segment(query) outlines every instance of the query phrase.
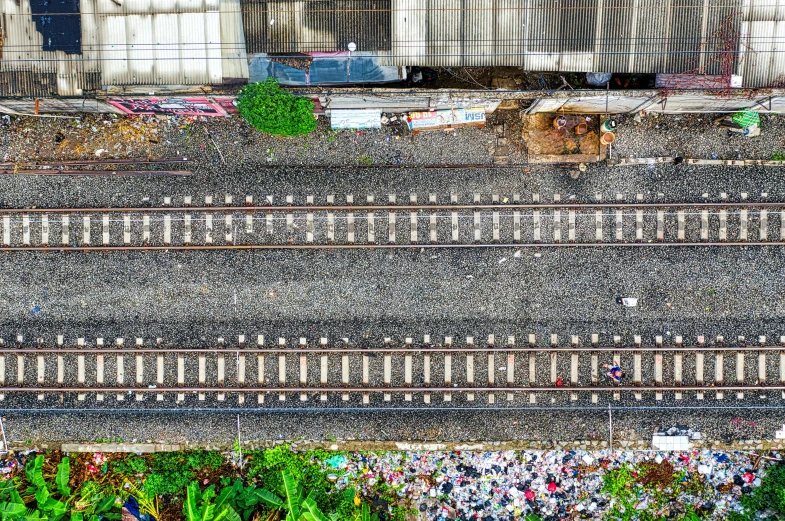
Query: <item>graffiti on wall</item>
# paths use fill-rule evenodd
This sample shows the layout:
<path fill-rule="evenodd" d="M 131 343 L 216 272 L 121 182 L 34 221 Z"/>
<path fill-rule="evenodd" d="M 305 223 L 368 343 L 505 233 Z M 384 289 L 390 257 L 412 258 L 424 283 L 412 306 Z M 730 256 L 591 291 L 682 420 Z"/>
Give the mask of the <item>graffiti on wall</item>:
<path fill-rule="evenodd" d="M 231 114 L 239 112 L 237 108 L 234 104 L 235 96 L 222 96 L 220 97 L 213 97 L 212 100 L 220 106 L 226 113 Z"/>
<path fill-rule="evenodd" d="M 221 101 L 214 101 L 207 98 L 118 98 L 108 100 L 108 102 L 129 115 L 153 115 L 157 114 L 164 115 L 205 116 L 223 117 L 227 116 L 227 112 L 223 107 Z"/>

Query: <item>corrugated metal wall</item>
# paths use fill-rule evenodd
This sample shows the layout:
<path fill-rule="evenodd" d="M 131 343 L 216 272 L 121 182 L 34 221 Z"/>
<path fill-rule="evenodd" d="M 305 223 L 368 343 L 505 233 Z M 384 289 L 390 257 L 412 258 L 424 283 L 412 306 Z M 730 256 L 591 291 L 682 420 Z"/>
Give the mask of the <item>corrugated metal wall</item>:
<path fill-rule="evenodd" d="M 750 87 L 773 86 L 782 86 L 785 82 L 785 2 L 775 2 L 771 0 L 748 0 L 745 4 L 742 15 L 743 19 L 741 26 L 742 40 L 740 69 L 744 79 L 744 84 Z"/>
<path fill-rule="evenodd" d="M 104 85 L 160 85 L 164 86 L 221 84 L 224 80 L 224 63 L 229 64 L 229 78 L 247 78 L 247 61 L 242 40 L 242 21 L 238 13 L 229 12 L 222 20 L 219 0 L 80 0 L 81 26 L 81 54 L 68 54 L 42 50 L 42 36 L 35 28 L 28 1 L 0 0 L 3 41 L 0 65 L 0 96 L 79 96 L 101 90 Z M 222 33 L 240 42 L 224 41 Z"/>
<path fill-rule="evenodd" d="M 528 70 L 545 71 L 598 71 L 652 73 L 697 71 L 708 74 L 722 74 L 728 67 L 723 65 L 725 45 L 720 33 L 724 27 L 726 35 L 739 29 L 742 0 L 392 0 L 392 51 L 388 58 L 390 64 L 441 66 L 521 66 Z M 732 69 L 735 57 L 730 55 L 729 61 Z M 722 26 L 727 19 L 731 25 Z M 766 2 L 770 0 L 748 0 Z"/>
<path fill-rule="evenodd" d="M 348 43 L 355 42 L 359 51 L 382 51 L 390 49 L 391 0 L 241 0 L 246 43 L 248 53 L 327 52 L 347 50 Z"/>
<path fill-rule="evenodd" d="M 88 51 L 78 54 L 66 54 L 61 51 L 54 52 L 42 50 L 43 36 L 37 31 L 31 15 L 30 3 L 13 0 L 0 0 L 2 8 L 2 17 L 0 21 L 3 36 L 2 57 L 0 64 L 0 96 L 34 95 L 43 97 L 61 94 L 66 95 L 78 96 L 101 88 L 98 65 L 92 60 L 95 56 Z M 82 33 L 83 47 L 90 37 L 90 30 L 84 26 L 84 18 L 82 24 Z M 81 5 L 90 4 L 89 0 L 82 0 Z"/>

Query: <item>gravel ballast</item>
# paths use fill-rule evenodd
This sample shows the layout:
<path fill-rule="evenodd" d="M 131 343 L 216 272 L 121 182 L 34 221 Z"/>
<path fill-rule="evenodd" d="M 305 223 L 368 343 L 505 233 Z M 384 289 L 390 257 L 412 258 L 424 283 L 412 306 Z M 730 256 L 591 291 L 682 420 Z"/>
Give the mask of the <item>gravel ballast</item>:
<path fill-rule="evenodd" d="M 756 339 L 761 334 L 776 342 L 782 333 L 782 248 L 708 248 L 637 250 L 524 249 L 516 258 L 513 250 L 258 252 L 67 254 L 18 253 L 0 256 L 0 337 L 10 342 L 18 335 L 52 344 L 58 334 L 72 345 L 79 336 L 91 344 L 96 338 L 161 339 L 168 344 L 194 347 L 214 344 L 218 338 L 286 337 L 291 343 L 300 337 L 373 342 L 431 335 L 433 339 L 514 335 L 523 342 L 533 332 L 544 346 L 555 333 L 566 344 L 572 334 L 587 342 L 592 333 L 606 340 L 620 334 L 627 346 L 637 334 L 649 345 L 661 334 L 668 343 L 679 334 L 690 344 L 697 336 Z M 403 202 L 414 192 L 423 200 L 432 192 L 444 203 L 453 191 L 466 203 L 478 192 L 487 203 L 494 193 L 528 202 L 536 192 L 546 202 L 558 193 L 563 200 L 593 201 L 598 193 L 608 202 L 621 193 L 631 203 L 639 192 L 649 201 L 720 200 L 721 192 L 738 201 L 744 192 L 752 199 L 782 200 L 785 183 L 781 169 L 760 167 L 617 167 L 593 165 L 576 181 L 562 167 L 529 165 L 494 170 L 491 165 L 492 129 L 397 137 L 390 131 L 333 133 L 323 129 L 309 137 L 278 139 L 255 134 L 236 120 L 156 120 L 159 134 L 126 150 L 123 146 L 108 153 L 123 157 L 186 155 L 194 159 L 194 175 L 187 178 L 72 178 L 0 177 L 0 204 L 7 207 L 159 206 L 167 196 L 176 204 L 186 195 L 197 201 L 210 194 L 219 202 L 228 193 L 240 204 L 247 195 L 282 202 L 289 193 L 302 203 L 309 194 L 318 202 L 352 193 L 357 202 L 372 194 L 381 202 L 392 192 Z M 751 139 L 730 135 L 693 116 L 662 116 L 635 121 L 622 117 L 613 156 L 649 157 L 677 152 L 685 157 L 768 158 L 781 146 L 785 120 L 766 120 L 762 137 Z M 71 123 L 26 121 L 0 132 L 0 153 L 11 158 L 65 158 L 53 137 Z M 456 438 L 480 431 L 501 439 L 517 436 L 503 426 L 512 417 L 468 412 L 427 416 Z M 298 416 L 261 415 L 252 419 L 260 433 L 273 424 L 282 426 L 281 439 L 300 436 Z M 118 123 L 109 118 L 105 129 L 86 119 L 82 155 L 91 157 L 108 142 L 90 136 L 108 134 Z M 368 164 L 485 164 L 487 169 L 353 169 Z M 122 419 L 101 418 L 106 425 L 136 433 L 140 424 L 153 431 L 168 427 L 166 415 L 133 425 Z M 60 437 L 74 419 L 42 416 L 29 421 L 42 431 Z M 365 421 L 389 433 L 401 413 L 367 413 Z M 696 413 L 685 416 L 695 422 L 728 422 L 728 412 Z M 570 427 L 537 418 L 549 437 L 560 438 Z M 638 297 L 639 306 L 628 309 L 615 303 L 618 296 Z M 630 413 L 630 425 L 647 425 L 649 413 Z M 343 419 L 316 415 L 335 426 L 328 435 L 339 435 Z M 777 419 L 758 411 L 768 421 L 765 434 L 771 436 Z M 299 163 L 337 165 L 329 168 L 274 165 Z M 185 423 L 188 436 L 203 436 L 193 424 Z M 220 149 L 226 165 L 207 137 L 207 131 Z M 525 154 L 511 155 L 512 162 L 525 161 Z M 430 439 L 429 429 L 413 436 Z M 717 426 L 716 437 L 728 432 Z"/>

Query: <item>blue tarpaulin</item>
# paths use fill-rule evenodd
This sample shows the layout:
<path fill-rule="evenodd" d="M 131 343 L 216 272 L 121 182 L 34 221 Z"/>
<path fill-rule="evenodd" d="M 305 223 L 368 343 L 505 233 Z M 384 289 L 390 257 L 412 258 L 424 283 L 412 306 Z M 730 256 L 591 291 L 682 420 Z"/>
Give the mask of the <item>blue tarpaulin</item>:
<path fill-rule="evenodd" d="M 278 80 L 281 85 L 298 86 L 313 85 L 336 85 L 358 83 L 384 83 L 397 82 L 405 79 L 405 69 L 394 66 L 383 66 L 378 64 L 378 57 L 370 54 L 357 53 L 342 53 L 324 54 L 311 57 L 312 63 L 304 70 L 288 66 L 272 60 L 265 54 L 254 55 L 249 64 L 249 82 L 262 82 L 269 77 L 273 77 Z"/>

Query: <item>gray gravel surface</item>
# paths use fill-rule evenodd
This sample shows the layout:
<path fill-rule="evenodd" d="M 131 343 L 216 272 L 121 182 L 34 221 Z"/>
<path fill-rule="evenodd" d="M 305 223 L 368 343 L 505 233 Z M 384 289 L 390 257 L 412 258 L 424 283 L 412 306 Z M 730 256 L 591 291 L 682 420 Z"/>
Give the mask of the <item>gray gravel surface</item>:
<path fill-rule="evenodd" d="M 782 197 L 785 175 L 780 168 L 699 167 L 673 166 L 608 168 L 601 164 L 590 165 L 585 175 L 574 181 L 565 169 L 531 164 L 509 169 L 492 169 L 489 148 L 493 143 L 492 130 L 464 129 L 456 133 L 428 133 L 396 140 L 389 129 L 358 134 L 351 132 L 333 133 L 323 128 L 309 137 L 275 138 L 255 133 L 234 119 L 192 123 L 187 130 L 183 121 L 175 119 L 158 124 L 166 137 L 156 145 L 138 149 L 133 157 L 185 155 L 193 159 L 194 176 L 183 178 L 88 178 L 14 177 L 0 178 L 3 206 L 120 206 L 161 205 L 165 196 L 181 201 L 183 196 L 192 196 L 195 202 L 210 194 L 220 201 L 226 193 L 233 195 L 237 205 L 249 194 L 258 198 L 272 194 L 276 202 L 290 194 L 302 202 L 308 194 L 323 202 L 327 195 L 336 195 L 336 201 L 351 193 L 358 201 L 370 194 L 384 200 L 390 192 L 407 201 L 410 193 L 418 193 L 421 199 L 434 192 L 444 203 L 453 191 L 466 203 L 473 193 L 480 193 L 486 202 L 493 193 L 508 196 L 518 192 L 528 202 L 532 193 L 539 193 L 545 202 L 557 192 L 564 199 L 574 195 L 577 200 L 592 200 L 598 192 L 608 201 L 620 193 L 631 202 L 638 192 L 650 199 L 662 192 L 664 201 L 699 201 L 706 192 L 711 200 L 718 200 L 723 191 L 736 201 L 744 191 L 754 201 L 765 191 L 771 199 Z M 664 145 L 678 138 L 684 157 L 728 157 L 718 147 L 737 149 L 743 158 L 768 158 L 782 147 L 785 118 L 775 118 L 765 123 L 763 136 L 750 139 L 735 134 L 728 137 L 704 119 L 683 130 L 678 124 L 688 116 L 649 116 L 638 125 L 623 118 L 613 152 L 614 156 L 650 157 L 674 152 Z M 38 138 L 42 159 L 61 158 L 56 144 L 52 142 L 53 126 L 67 126 L 67 122 L 56 121 L 38 129 L 36 135 L 16 134 L 8 127 L 0 127 L 0 154 L 13 158 L 32 157 L 29 139 Z M 374 165 L 388 164 L 387 157 L 399 159 L 401 165 L 446 164 L 486 164 L 488 169 L 452 170 L 388 170 L 348 168 L 363 165 L 362 157 L 369 157 Z M 205 136 L 208 128 L 226 159 L 225 164 Z M 93 158 L 90 139 L 83 143 L 84 157 Z M 308 168 L 307 164 L 332 164 L 334 168 L 318 169 Z M 663 121 L 672 122 L 665 128 L 653 128 Z M 285 168 L 269 168 L 281 164 L 292 165 Z"/>
<path fill-rule="evenodd" d="M 6 342 L 21 334 L 30 339 L 41 337 L 52 343 L 58 333 L 73 343 L 75 338 L 163 338 L 167 344 L 193 346 L 239 335 L 296 338 L 300 337 L 381 341 L 384 337 L 405 338 L 431 334 L 433 338 L 497 335 L 515 335 L 522 339 L 532 332 L 547 344 L 549 334 L 582 336 L 586 340 L 592 334 L 621 335 L 628 344 L 636 333 L 651 343 L 656 335 L 694 339 L 697 335 L 754 338 L 762 334 L 776 340 L 782 333 L 782 249 L 774 248 L 709 248 L 674 250 L 524 250 L 517 259 L 511 250 L 457 251 L 372 251 L 62 254 L 25 253 L 0 256 L 0 305 L 5 311 L 0 321 Z M 625 308 L 615 302 L 617 296 L 639 297 L 638 308 Z"/>
<path fill-rule="evenodd" d="M 389 411 L 357 412 L 241 414 L 241 437 L 245 440 L 325 440 L 334 438 L 348 440 L 437 440 L 455 441 L 608 439 L 608 409 L 589 410 L 584 407 L 578 410 L 557 411 L 463 411 L 459 414 L 449 411 Z M 185 413 L 144 415 L 80 414 L 4 415 L 7 438 L 15 441 L 36 440 L 61 441 L 106 439 L 143 442 L 147 440 L 177 442 L 230 442 L 237 437 L 237 414 L 197 414 Z M 614 440 L 650 440 L 652 433 L 664 427 L 687 425 L 702 434 L 705 439 L 722 441 L 771 438 L 782 422 L 780 411 L 731 408 L 669 411 L 645 410 L 631 411 L 613 410 Z"/>
<path fill-rule="evenodd" d="M 68 254 L 17 254 L 0 256 L 0 336 L 10 342 L 19 334 L 53 343 L 59 333 L 71 344 L 78 338 L 163 338 L 168 345 L 213 346 L 218 337 L 235 339 L 236 335 L 317 339 L 321 337 L 371 343 L 430 334 L 434 339 L 514 335 L 523 341 L 532 332 L 543 345 L 556 333 L 565 344 L 572 334 L 586 340 L 595 332 L 606 342 L 617 333 L 628 346 L 637 334 L 649 345 L 660 334 L 669 342 L 678 334 L 691 342 L 697 335 L 778 339 L 782 331 L 782 248 L 648 250 L 523 250 L 518 258 L 512 250 L 460 251 L 263 252 Z M 648 201 L 718 200 L 723 191 L 734 201 L 744 192 L 757 201 L 765 191 L 769 200 L 782 201 L 785 182 L 781 169 L 757 168 L 655 167 L 613 168 L 592 164 L 584 176 L 573 181 L 564 169 L 529 165 L 505 169 L 354 169 L 345 167 L 370 162 L 378 164 L 490 163 L 491 131 L 473 130 L 397 138 L 389 131 L 329 134 L 280 140 L 252 133 L 235 120 L 198 122 L 184 128 L 183 121 L 160 122 L 164 137 L 147 151 L 154 155 L 186 154 L 196 160 L 191 178 L 0 178 L 0 204 L 7 206 L 117 206 L 160 205 L 167 196 L 176 204 L 186 195 L 198 201 L 211 194 L 220 202 L 228 192 L 239 205 L 246 195 L 273 196 L 275 203 L 292 193 L 297 203 L 314 194 L 317 203 L 334 194 L 337 202 L 350 193 L 360 202 L 371 193 L 381 202 L 394 192 L 403 203 L 415 192 L 422 201 L 432 192 L 444 203 L 453 191 L 466 203 L 478 192 L 487 203 L 493 194 L 530 201 L 535 192 L 546 202 L 558 193 L 563 200 L 592 201 L 597 193 L 612 201 L 620 192 L 628 202 L 641 192 Z M 637 124 L 624 117 L 613 154 L 647 157 L 677 151 L 684 156 L 769 157 L 781 144 L 785 120 L 766 121 L 762 138 L 727 137 L 701 122 L 661 116 Z M 471 438 L 470 432 L 493 432 L 500 438 L 516 436 L 509 430 L 510 416 L 491 417 L 468 412 L 460 417 L 434 414 L 424 423 L 458 438 Z M 304 428 L 297 416 L 256 416 L 259 432 L 281 424 L 280 437 L 293 437 Z M 16 138 L 0 130 L 0 153 L 16 158 L 29 152 L 30 134 Z M 70 418 L 29 420 L 53 433 L 69 433 Z M 385 421 L 415 424 L 411 417 L 363 416 L 377 430 Z M 171 429 L 166 416 L 126 428 Z M 341 166 L 324 169 L 302 167 L 268 168 L 277 164 L 327 163 Z M 638 308 L 625 308 L 614 303 L 617 296 L 638 296 Z M 53 157 L 43 128 L 37 155 Z M 226 158 L 226 165 L 204 136 L 206 127 Z M 630 414 L 630 424 L 648 425 L 648 413 Z M 554 422 L 550 437 L 569 431 L 566 425 Z M 343 420 L 316 415 L 318 420 L 337 427 Z M 184 430 L 193 438 L 205 435 L 196 427 Z M 107 427 L 128 423 L 102 417 Z M 703 413 L 695 412 L 690 421 L 703 422 Z M 543 429 L 552 424 L 537 418 Z M 719 412 L 705 418 L 726 418 Z"/>
<path fill-rule="evenodd" d="M 713 155 L 720 159 L 770 159 L 773 153 L 785 151 L 785 145 L 782 140 L 782 130 L 785 123 L 785 118 L 777 114 L 764 115 L 761 119 L 762 134 L 754 138 L 747 138 L 712 123 L 724 115 L 718 114 L 700 114 L 660 115 L 652 113 L 636 121 L 634 115 L 625 115 L 619 118 L 619 127 L 616 140 L 613 144 L 613 153 L 621 157 L 681 156 L 687 158 L 709 158 Z"/>

